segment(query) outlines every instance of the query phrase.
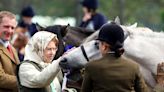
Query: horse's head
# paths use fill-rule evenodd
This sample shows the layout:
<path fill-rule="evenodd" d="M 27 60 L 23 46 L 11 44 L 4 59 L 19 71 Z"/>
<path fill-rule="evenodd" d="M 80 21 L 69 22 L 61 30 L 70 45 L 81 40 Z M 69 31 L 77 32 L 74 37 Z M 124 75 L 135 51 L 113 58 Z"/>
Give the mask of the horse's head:
<path fill-rule="evenodd" d="M 43 27 L 37 24 L 37 27 L 38 31 L 46 31 L 51 32 L 57 35 L 59 41 L 58 50 L 54 58 L 55 59 L 59 58 L 64 52 L 64 46 L 63 39 L 66 34 L 67 34 L 67 30 L 65 29 L 70 25 L 56 25 L 45 27 Z"/>
<path fill-rule="evenodd" d="M 69 85 L 69 81 L 71 84 L 71 81 L 75 81 L 73 83 L 77 82 L 77 84 L 80 80 L 80 72 L 79 70 L 85 66 L 89 61 L 95 60 L 101 58 L 102 56 L 99 49 L 98 44 L 98 42 L 94 40 L 89 42 L 88 42 L 74 49 L 69 50 L 71 51 L 66 52 L 66 53 L 62 58 L 61 62 L 58 64 L 63 68 L 61 69 L 68 70 L 69 70 L 67 77 L 70 81 L 69 80 L 68 83 Z"/>
<path fill-rule="evenodd" d="M 99 43 L 95 40 L 88 42 L 84 44 L 83 44 L 80 46 L 67 52 L 67 54 L 63 56 L 63 60 L 60 62 L 60 66 L 65 69 L 76 69 L 83 68 L 85 64 L 89 62 L 90 61 L 91 61 L 101 58 L 102 56 L 99 50 L 98 44 Z"/>
<path fill-rule="evenodd" d="M 46 31 L 51 32 L 55 34 L 57 34 L 59 41 L 61 37 L 61 39 L 66 35 L 67 31 L 66 28 L 70 25 L 56 25 L 45 27 L 43 27 L 38 24 L 37 23 L 37 27 L 38 31 Z"/>
<path fill-rule="evenodd" d="M 67 32 L 67 33 L 63 40 L 65 41 L 65 43 L 70 45 L 77 46 L 81 45 L 84 39 L 93 33 L 95 30 L 87 29 L 79 27 L 74 27 L 70 26 L 66 28 Z"/>

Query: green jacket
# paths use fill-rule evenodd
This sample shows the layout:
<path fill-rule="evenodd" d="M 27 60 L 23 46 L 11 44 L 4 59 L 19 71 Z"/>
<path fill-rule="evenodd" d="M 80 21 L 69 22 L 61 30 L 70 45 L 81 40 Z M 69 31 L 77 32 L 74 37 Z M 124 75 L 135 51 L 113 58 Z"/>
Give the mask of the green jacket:
<path fill-rule="evenodd" d="M 124 57 L 116 58 L 114 56 L 110 55 L 107 55 L 102 58 L 102 59 L 95 61 L 90 62 L 86 65 L 85 70 L 84 78 L 82 86 L 82 92 L 131 92 L 135 90 L 135 92 L 147 92 L 147 87 L 143 78 L 140 72 L 139 67 L 137 64 L 132 61 L 125 58 Z"/>

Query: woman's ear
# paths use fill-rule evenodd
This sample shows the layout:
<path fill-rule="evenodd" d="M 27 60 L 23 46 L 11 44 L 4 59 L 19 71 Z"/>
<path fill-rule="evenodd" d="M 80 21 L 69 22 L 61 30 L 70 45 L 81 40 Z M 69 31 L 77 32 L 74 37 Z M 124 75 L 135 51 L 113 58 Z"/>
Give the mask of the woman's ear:
<path fill-rule="evenodd" d="M 105 53 L 109 52 L 110 51 L 110 47 L 109 44 L 105 43 L 104 42 L 102 48 Z"/>

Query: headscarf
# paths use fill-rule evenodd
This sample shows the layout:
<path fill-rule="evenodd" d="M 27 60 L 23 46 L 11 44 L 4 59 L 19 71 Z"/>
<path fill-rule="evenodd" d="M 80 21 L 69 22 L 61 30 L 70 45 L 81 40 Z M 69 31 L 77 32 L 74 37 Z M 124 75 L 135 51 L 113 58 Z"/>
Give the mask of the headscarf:
<path fill-rule="evenodd" d="M 41 65 L 45 64 L 44 61 L 43 56 L 43 52 L 45 48 L 46 48 L 48 44 L 53 38 L 57 39 L 57 35 L 54 34 L 50 32 L 44 31 L 40 31 L 36 33 L 31 37 L 31 38 L 27 44 L 25 48 L 25 55 L 24 60 L 27 60 L 35 62 Z"/>

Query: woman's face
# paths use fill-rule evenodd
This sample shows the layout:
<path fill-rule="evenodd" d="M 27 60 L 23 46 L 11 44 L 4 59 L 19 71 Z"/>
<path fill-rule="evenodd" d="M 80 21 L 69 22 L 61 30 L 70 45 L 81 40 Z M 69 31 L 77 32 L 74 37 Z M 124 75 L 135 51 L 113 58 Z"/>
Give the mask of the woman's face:
<path fill-rule="evenodd" d="M 54 41 L 50 41 L 45 49 L 44 48 L 43 54 L 43 58 L 46 64 L 47 63 L 51 63 L 56 53 L 57 49 L 56 43 Z"/>

